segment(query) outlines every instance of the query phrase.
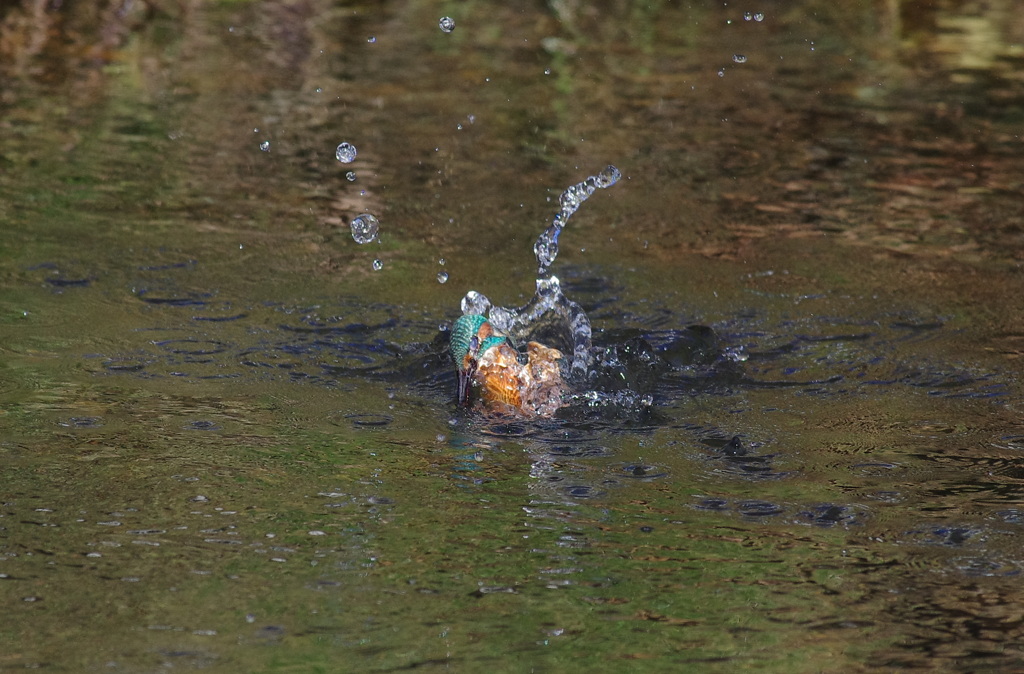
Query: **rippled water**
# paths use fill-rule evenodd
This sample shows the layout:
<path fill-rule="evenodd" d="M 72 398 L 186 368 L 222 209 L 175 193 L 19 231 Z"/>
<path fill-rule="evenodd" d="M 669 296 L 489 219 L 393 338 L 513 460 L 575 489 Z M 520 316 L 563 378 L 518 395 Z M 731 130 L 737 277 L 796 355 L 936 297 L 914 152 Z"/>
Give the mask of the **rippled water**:
<path fill-rule="evenodd" d="M 1024 26 L 1008 2 L 941 10 L 913 4 L 730 8 L 719 3 L 444 7 L 457 30 L 445 33 L 439 8 L 416 3 L 317 2 L 65 7 L 34 16 L 0 9 L 3 79 L 0 96 L 0 456 L 4 467 L 0 509 L 0 670 L 423 671 L 732 671 L 1011 670 L 1022 666 L 1024 430 L 1020 415 L 1021 290 L 1019 42 Z M 485 418 L 457 408 L 446 331 L 470 288 L 501 306 L 523 306 L 537 287 L 533 243 L 559 209 L 562 191 L 611 162 L 623 178 L 571 217 L 550 270 L 592 323 L 596 390 L 547 420 Z M 353 220 L 364 212 L 380 219 L 373 238 L 359 245 Z M 359 148 L 347 165 L 335 158 L 340 141 Z"/>

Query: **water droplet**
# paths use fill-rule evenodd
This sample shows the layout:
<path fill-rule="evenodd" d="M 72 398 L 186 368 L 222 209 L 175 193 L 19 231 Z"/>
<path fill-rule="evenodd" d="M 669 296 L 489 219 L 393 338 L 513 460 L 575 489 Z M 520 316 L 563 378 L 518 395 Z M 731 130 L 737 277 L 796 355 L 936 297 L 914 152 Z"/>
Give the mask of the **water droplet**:
<path fill-rule="evenodd" d="M 720 78 L 723 78 L 725 74 L 725 70 L 724 69 L 720 69 L 717 74 Z"/>
<path fill-rule="evenodd" d="M 762 22 L 764 20 L 765 16 L 764 14 L 759 12 L 760 13 L 755 13 L 753 16 L 754 20 L 758 22 Z"/>
<path fill-rule="evenodd" d="M 345 176 L 348 181 L 353 182 L 356 180 L 356 173 L 352 171 L 350 171 L 345 174 Z"/>
<path fill-rule="evenodd" d="M 461 302 L 461 307 L 463 314 L 475 314 L 486 315 L 492 305 L 489 299 L 485 296 L 475 291 L 471 290 L 464 297 Z"/>
<path fill-rule="evenodd" d="M 356 158 L 357 152 L 356 147 L 347 142 L 343 142 L 336 147 L 336 159 L 342 163 L 351 163 Z"/>
<path fill-rule="evenodd" d="M 382 270 L 383 266 L 383 262 L 379 259 L 375 259 L 372 264 L 373 269 L 376 271 Z"/>
<path fill-rule="evenodd" d="M 545 69 L 544 72 L 545 75 L 550 75 L 551 73 L 551 69 Z"/>
<path fill-rule="evenodd" d="M 379 222 L 377 218 L 371 214 L 361 214 L 352 220 L 350 224 L 353 239 L 360 244 L 365 244 L 374 241 L 377 237 L 379 229 Z"/>
<path fill-rule="evenodd" d="M 259 146 L 260 150 L 264 152 L 269 152 L 270 148 L 270 142 L 268 141 L 262 141 Z"/>
<path fill-rule="evenodd" d="M 750 12 L 744 12 L 743 17 L 744 21 L 749 21 L 753 19 L 753 14 Z"/>
<path fill-rule="evenodd" d="M 610 187 L 615 184 L 621 177 L 621 173 L 614 165 L 610 165 L 595 176 L 595 183 L 597 187 L 602 189 Z"/>
<path fill-rule="evenodd" d="M 443 266 L 446 264 L 446 260 L 445 258 L 441 258 L 438 260 L 438 264 L 442 266 Z"/>
<path fill-rule="evenodd" d="M 518 316 L 517 310 L 512 310 L 502 307 L 492 307 L 488 315 L 489 320 L 494 328 L 500 332 L 507 332 L 512 328 L 513 322 Z"/>
<path fill-rule="evenodd" d="M 734 54 L 732 58 L 735 63 L 741 64 L 747 62 L 747 56 L 742 54 Z"/>
<path fill-rule="evenodd" d="M 551 225 L 543 232 L 534 245 L 534 251 L 538 264 L 541 268 L 545 269 L 551 266 L 558 254 L 557 232 L 561 229 L 553 225 Z"/>
<path fill-rule="evenodd" d="M 450 33 L 454 30 L 455 26 L 455 21 L 451 17 L 445 16 L 439 20 L 439 29 L 445 33 Z"/>
<path fill-rule="evenodd" d="M 376 37 L 374 36 L 370 36 L 367 40 L 368 43 L 372 43 L 371 44 L 376 42 Z"/>
<path fill-rule="evenodd" d="M 446 283 L 450 275 L 446 272 L 442 271 L 437 273 L 437 278 L 438 282 L 442 284 Z"/>

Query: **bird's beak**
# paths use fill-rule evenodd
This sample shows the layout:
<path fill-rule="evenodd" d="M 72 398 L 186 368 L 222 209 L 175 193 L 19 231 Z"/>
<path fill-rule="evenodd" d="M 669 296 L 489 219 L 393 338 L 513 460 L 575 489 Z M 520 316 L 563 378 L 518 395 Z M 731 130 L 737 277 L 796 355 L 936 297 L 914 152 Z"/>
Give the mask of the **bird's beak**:
<path fill-rule="evenodd" d="M 464 367 L 459 369 L 458 374 L 458 381 L 457 398 L 459 406 L 468 406 L 470 401 L 470 395 L 473 376 L 477 368 L 477 361 L 472 358 L 467 358 L 464 364 Z"/>

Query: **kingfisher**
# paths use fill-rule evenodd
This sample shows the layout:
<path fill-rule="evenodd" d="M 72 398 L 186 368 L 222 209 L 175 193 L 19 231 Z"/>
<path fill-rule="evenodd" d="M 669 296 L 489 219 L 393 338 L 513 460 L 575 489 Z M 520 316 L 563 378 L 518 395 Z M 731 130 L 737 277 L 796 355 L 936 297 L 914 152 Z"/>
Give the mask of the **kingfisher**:
<path fill-rule="evenodd" d="M 484 315 L 466 314 L 457 319 L 451 329 L 450 352 L 458 370 L 458 400 L 460 405 L 469 405 L 473 388 L 478 388 L 484 405 L 490 409 L 516 413 L 529 417 L 551 417 L 561 405 L 570 391 L 563 379 L 559 363 L 563 356 L 560 351 L 532 341 L 527 343 L 525 363 L 509 337 L 498 333 Z"/>

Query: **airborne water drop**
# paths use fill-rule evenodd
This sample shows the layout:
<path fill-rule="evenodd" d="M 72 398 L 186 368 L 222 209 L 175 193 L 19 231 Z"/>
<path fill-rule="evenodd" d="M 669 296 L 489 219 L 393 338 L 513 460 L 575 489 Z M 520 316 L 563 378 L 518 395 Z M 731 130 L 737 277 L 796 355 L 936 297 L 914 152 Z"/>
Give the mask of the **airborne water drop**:
<path fill-rule="evenodd" d="M 347 142 L 343 142 L 336 147 L 336 160 L 342 163 L 351 163 L 356 158 L 357 150 L 354 145 Z"/>
<path fill-rule="evenodd" d="M 358 216 L 351 221 L 350 226 L 353 239 L 360 244 L 365 244 L 373 241 L 377 238 L 379 229 L 379 222 L 377 218 L 371 214 L 365 213 Z"/>

